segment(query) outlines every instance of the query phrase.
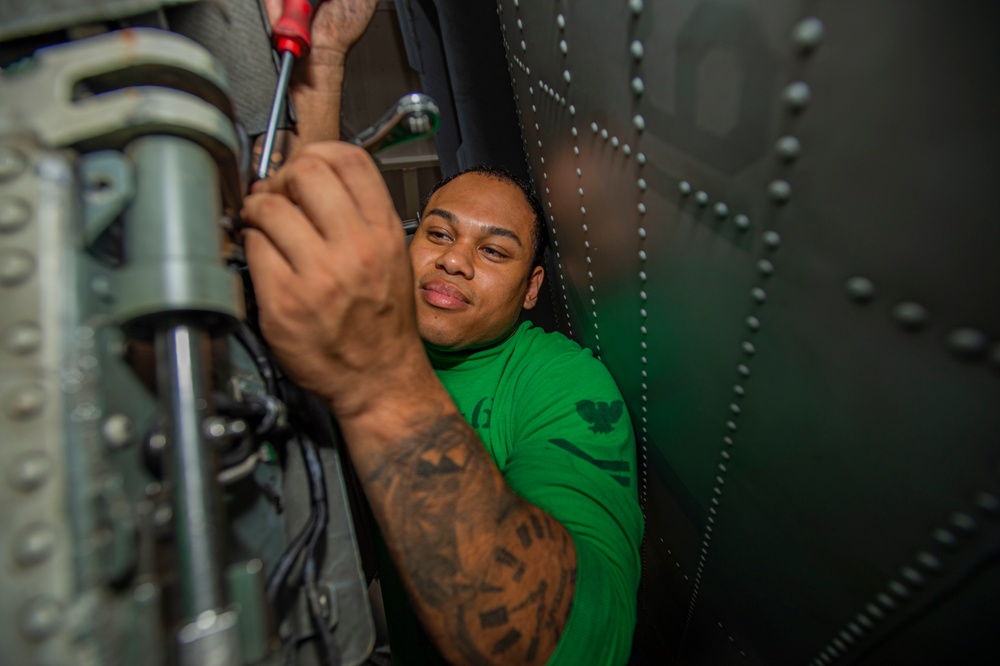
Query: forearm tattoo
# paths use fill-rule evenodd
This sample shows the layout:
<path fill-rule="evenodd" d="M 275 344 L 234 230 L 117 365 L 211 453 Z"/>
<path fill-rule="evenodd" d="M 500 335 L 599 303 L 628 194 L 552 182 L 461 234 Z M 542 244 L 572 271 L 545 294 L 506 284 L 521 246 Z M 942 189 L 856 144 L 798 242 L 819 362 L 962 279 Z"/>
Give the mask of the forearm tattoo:
<path fill-rule="evenodd" d="M 566 529 L 545 512 L 516 496 L 505 484 L 475 433 L 459 415 L 448 415 L 423 426 L 395 459 L 383 462 L 364 482 L 398 565 L 419 603 L 431 612 L 417 612 L 430 624 L 429 633 L 439 635 L 470 664 L 544 663 L 560 635 L 570 611 L 576 576 L 576 554 Z"/>

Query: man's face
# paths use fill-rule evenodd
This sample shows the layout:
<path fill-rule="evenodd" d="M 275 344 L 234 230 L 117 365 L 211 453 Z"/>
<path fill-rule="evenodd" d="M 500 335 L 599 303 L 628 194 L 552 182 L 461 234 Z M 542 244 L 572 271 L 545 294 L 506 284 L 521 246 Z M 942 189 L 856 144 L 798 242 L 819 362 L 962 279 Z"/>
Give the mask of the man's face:
<path fill-rule="evenodd" d="M 456 178 L 435 192 L 429 202 L 409 248 L 414 274 L 418 328 L 422 338 L 431 345 L 450 350 L 484 346 L 504 338 L 516 324 L 522 309 L 535 307 L 544 272 L 540 266 L 530 270 L 534 248 L 532 237 L 534 214 L 522 192 L 515 185 L 483 174 L 468 173 Z"/>

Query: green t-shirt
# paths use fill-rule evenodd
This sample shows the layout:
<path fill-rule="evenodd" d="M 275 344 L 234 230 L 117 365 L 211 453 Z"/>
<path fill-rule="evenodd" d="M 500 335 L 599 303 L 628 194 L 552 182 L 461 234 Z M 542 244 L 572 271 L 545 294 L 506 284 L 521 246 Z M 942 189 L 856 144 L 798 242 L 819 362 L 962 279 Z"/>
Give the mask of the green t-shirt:
<path fill-rule="evenodd" d="M 526 321 L 505 341 L 487 349 L 452 354 L 427 349 L 437 374 L 468 423 L 475 429 L 512 491 L 559 520 L 573 536 L 577 557 L 576 587 L 569 619 L 549 664 L 624 664 L 629 656 L 636 612 L 636 596 L 640 574 L 639 549 L 643 527 L 637 496 L 635 439 L 619 389 L 605 367 L 588 351 L 559 333 L 547 333 Z M 441 661 L 431 646 L 417 647 L 425 638 L 411 611 L 391 607 L 405 598 L 396 572 L 383 572 L 383 586 L 394 664 L 427 664 Z"/>

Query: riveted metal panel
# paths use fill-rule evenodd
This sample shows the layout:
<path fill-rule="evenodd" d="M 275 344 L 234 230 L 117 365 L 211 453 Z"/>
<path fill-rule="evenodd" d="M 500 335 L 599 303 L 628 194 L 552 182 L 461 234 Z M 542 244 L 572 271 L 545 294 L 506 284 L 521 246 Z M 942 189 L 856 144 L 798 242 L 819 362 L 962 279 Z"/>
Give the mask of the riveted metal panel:
<path fill-rule="evenodd" d="M 990 644 L 985 618 L 996 613 L 999 492 L 997 434 L 1000 423 L 1000 317 L 995 302 L 1000 227 L 993 223 L 992 185 L 1000 176 L 998 11 L 989 3 L 674 0 L 589 3 L 503 1 L 498 11 L 527 159 L 549 218 L 559 327 L 603 358 L 626 396 L 639 440 L 641 496 L 648 524 L 638 643 L 645 653 L 686 663 L 974 663 Z"/>

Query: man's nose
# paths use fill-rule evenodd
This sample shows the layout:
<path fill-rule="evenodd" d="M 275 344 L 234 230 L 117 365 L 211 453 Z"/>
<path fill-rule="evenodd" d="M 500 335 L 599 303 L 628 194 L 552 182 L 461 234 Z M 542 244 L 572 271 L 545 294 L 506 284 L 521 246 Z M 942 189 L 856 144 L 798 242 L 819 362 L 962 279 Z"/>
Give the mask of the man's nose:
<path fill-rule="evenodd" d="M 461 275 L 467 279 L 471 279 L 474 275 L 474 265 L 467 249 L 454 243 L 440 254 L 436 263 L 437 267 L 451 275 Z"/>

